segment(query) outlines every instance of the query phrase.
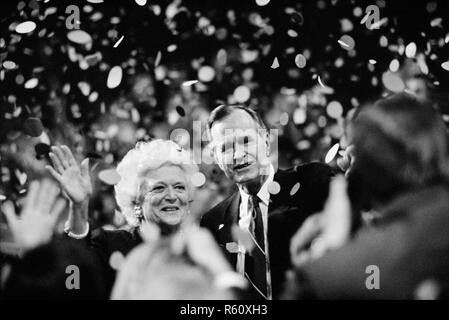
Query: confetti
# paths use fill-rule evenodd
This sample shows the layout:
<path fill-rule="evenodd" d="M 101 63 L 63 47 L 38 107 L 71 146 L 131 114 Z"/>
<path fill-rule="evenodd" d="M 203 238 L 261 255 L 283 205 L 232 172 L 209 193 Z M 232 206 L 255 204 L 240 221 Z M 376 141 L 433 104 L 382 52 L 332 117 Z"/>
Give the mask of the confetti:
<path fill-rule="evenodd" d="M 186 81 L 182 83 L 182 86 L 187 87 L 191 86 L 198 83 L 200 81 L 196 80 L 188 80 L 190 81 Z"/>
<path fill-rule="evenodd" d="M 343 48 L 346 50 L 353 50 L 355 46 L 355 42 L 353 38 L 352 37 L 347 35 L 343 35 L 338 41 L 338 42 L 341 46 Z"/>
<path fill-rule="evenodd" d="M 394 73 L 398 71 L 400 67 L 400 63 L 399 62 L 397 59 L 393 59 L 390 63 L 389 68 L 390 71 Z"/>
<path fill-rule="evenodd" d="M 249 88 L 243 85 L 238 87 L 237 87 L 234 92 L 233 95 L 235 99 L 238 103 L 243 103 L 247 102 L 250 98 L 251 94 L 251 92 Z"/>
<path fill-rule="evenodd" d="M 256 4 L 259 6 L 263 6 L 267 5 L 270 1 L 271 0 L 256 0 Z"/>
<path fill-rule="evenodd" d="M 99 172 L 98 177 L 101 181 L 108 185 L 115 185 L 119 182 L 121 178 L 119 174 L 117 172 L 115 168 L 111 168 L 113 169 L 106 169 Z"/>
<path fill-rule="evenodd" d="M 212 67 L 208 66 L 204 66 L 200 68 L 198 72 L 198 77 L 200 81 L 205 82 L 209 82 L 213 80 L 215 76 L 215 71 Z"/>
<path fill-rule="evenodd" d="M 442 62 L 441 66 L 444 70 L 449 71 L 449 61 L 447 61 L 443 63 Z"/>
<path fill-rule="evenodd" d="M 326 111 L 329 116 L 330 117 L 334 119 L 338 119 L 342 117 L 343 113 L 343 107 L 340 102 L 336 101 L 333 101 L 329 103 L 326 109 Z"/>
<path fill-rule="evenodd" d="M 411 43 L 407 45 L 406 50 L 405 48 L 406 55 L 408 58 L 412 58 L 415 57 L 417 49 L 416 43 L 412 42 Z"/>
<path fill-rule="evenodd" d="M 322 88 L 326 88 L 326 87 L 322 81 L 320 76 L 318 76 L 318 82 Z"/>
<path fill-rule="evenodd" d="M 75 43 L 80 44 L 84 44 L 82 45 L 88 44 L 92 42 L 92 37 L 86 32 L 82 30 L 74 30 L 69 32 L 68 31 L 67 37 L 69 40 Z"/>
<path fill-rule="evenodd" d="M 4 61 L 2 65 L 3 65 L 4 68 L 8 70 L 12 70 L 16 68 L 18 66 L 12 61 L 6 60 L 8 61 Z"/>
<path fill-rule="evenodd" d="M 27 80 L 24 85 L 25 88 L 28 89 L 33 89 L 38 85 L 39 81 L 37 78 L 30 78 L 32 79 Z"/>
<path fill-rule="evenodd" d="M 340 147 L 339 143 L 337 143 L 328 151 L 325 157 L 325 163 L 328 164 L 333 161 L 336 156 L 338 153 Z"/>
<path fill-rule="evenodd" d="M 204 185 L 206 181 L 206 177 L 203 173 L 199 172 L 195 172 L 191 177 L 191 181 L 193 185 L 194 186 L 198 188 Z"/>
<path fill-rule="evenodd" d="M 176 108 L 176 112 L 182 117 L 184 117 L 186 114 L 184 108 L 181 106 L 177 106 Z"/>
<path fill-rule="evenodd" d="M 268 192 L 273 195 L 275 195 L 279 193 L 281 189 L 281 187 L 279 183 L 275 181 L 272 181 L 268 186 Z"/>
<path fill-rule="evenodd" d="M 140 6 L 145 6 L 147 2 L 146 0 L 135 0 L 136 4 L 138 4 Z"/>
<path fill-rule="evenodd" d="M 279 68 L 280 65 L 279 64 L 277 57 L 275 57 L 271 66 L 272 69 L 275 69 Z"/>
<path fill-rule="evenodd" d="M 305 56 L 301 54 L 297 54 L 295 58 L 295 63 L 297 67 L 302 69 L 303 68 L 305 67 L 307 62 Z"/>
<path fill-rule="evenodd" d="M 110 71 L 108 75 L 107 82 L 107 86 L 109 89 L 113 89 L 119 86 L 122 80 L 123 72 L 121 67 L 119 66 L 114 66 Z"/>
<path fill-rule="evenodd" d="M 24 34 L 32 32 L 36 27 L 36 23 L 31 21 L 25 21 L 27 22 L 20 23 L 20 24 L 16 26 L 15 31 L 20 34 Z"/>
<path fill-rule="evenodd" d="M 299 182 L 295 184 L 290 191 L 290 196 L 292 196 L 296 194 L 299 190 L 301 185 L 300 184 Z"/>
<path fill-rule="evenodd" d="M 155 68 L 156 67 L 160 64 L 161 58 L 162 56 L 161 51 L 158 51 L 154 64 Z"/>
<path fill-rule="evenodd" d="M 123 40 L 124 38 L 124 36 L 121 36 L 119 40 L 115 43 L 113 47 L 116 48 L 118 47 Z"/>
<path fill-rule="evenodd" d="M 297 125 L 299 125 L 304 124 L 307 118 L 307 114 L 305 109 L 301 108 L 296 108 L 293 115 L 293 122 Z"/>
<path fill-rule="evenodd" d="M 394 92 L 398 93 L 404 91 L 405 87 L 405 85 L 402 79 L 397 75 L 390 72 L 385 72 L 382 76 L 382 81 L 385 87 L 386 88 L 391 91 Z"/>

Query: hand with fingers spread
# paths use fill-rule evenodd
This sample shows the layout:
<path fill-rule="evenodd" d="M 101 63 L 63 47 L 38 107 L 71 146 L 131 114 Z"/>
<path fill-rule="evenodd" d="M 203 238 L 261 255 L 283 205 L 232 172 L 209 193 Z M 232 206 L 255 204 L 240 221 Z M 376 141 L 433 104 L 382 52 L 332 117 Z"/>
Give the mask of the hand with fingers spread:
<path fill-rule="evenodd" d="M 24 252 L 35 248 L 41 245 L 48 243 L 52 238 L 54 229 L 60 215 L 63 211 L 66 205 L 66 201 L 59 196 L 59 188 L 52 182 L 47 179 L 42 182 L 33 181 L 30 185 L 24 206 L 19 217 L 16 214 L 13 204 L 10 202 L 5 203 L 2 208 L 14 239 L 14 240 Z"/>
<path fill-rule="evenodd" d="M 351 221 L 351 208 L 349 199 L 346 190 L 346 179 L 342 176 L 338 176 L 331 182 L 329 196 L 322 212 L 309 217 L 291 239 L 290 248 L 291 259 L 294 266 L 299 266 L 306 262 L 317 258 L 323 255 L 326 251 L 338 248 L 345 244 L 350 239 Z"/>
<path fill-rule="evenodd" d="M 89 174 L 89 159 L 84 159 L 79 166 L 69 148 L 66 146 L 57 147 L 53 146 L 51 149 L 50 156 L 54 167 L 46 166 L 46 168 L 49 172 L 60 184 L 62 188 L 73 203 L 77 204 L 88 200 L 92 193 L 92 186 Z"/>

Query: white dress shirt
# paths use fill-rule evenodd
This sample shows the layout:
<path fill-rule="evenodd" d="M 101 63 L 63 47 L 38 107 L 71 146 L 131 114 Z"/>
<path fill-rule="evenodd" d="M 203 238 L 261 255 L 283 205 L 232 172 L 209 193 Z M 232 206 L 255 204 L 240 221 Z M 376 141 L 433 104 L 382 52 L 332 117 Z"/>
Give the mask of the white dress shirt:
<path fill-rule="evenodd" d="M 270 194 L 268 190 L 269 185 L 273 182 L 274 176 L 274 167 L 270 164 L 268 177 L 257 194 L 259 200 L 259 207 L 262 215 L 265 243 L 266 245 L 265 250 L 265 254 L 267 261 L 267 284 L 271 285 L 271 274 L 269 266 L 268 243 L 267 235 L 268 233 L 268 209 L 270 198 Z M 239 209 L 239 228 L 245 231 L 250 232 L 249 228 L 252 217 L 252 212 L 249 211 L 249 199 L 250 195 L 241 188 L 239 190 L 241 197 L 241 201 Z M 244 276 L 245 272 L 244 268 L 245 264 L 245 256 L 246 250 L 242 243 L 238 242 L 239 248 L 237 260 L 237 271 Z"/>

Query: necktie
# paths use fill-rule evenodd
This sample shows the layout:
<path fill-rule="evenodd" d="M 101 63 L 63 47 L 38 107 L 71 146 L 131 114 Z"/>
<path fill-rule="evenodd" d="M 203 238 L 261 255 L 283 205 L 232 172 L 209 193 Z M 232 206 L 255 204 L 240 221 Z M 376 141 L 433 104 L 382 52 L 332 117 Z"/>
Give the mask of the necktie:
<path fill-rule="evenodd" d="M 251 235 L 251 238 L 254 243 L 253 249 L 249 252 L 247 254 L 245 258 L 245 275 L 251 284 L 261 297 L 265 299 L 271 299 L 271 291 L 270 274 L 267 248 L 263 222 L 263 217 L 259 205 L 258 196 L 250 196 L 248 208 L 251 214 L 251 218 L 249 227 L 249 231 Z"/>

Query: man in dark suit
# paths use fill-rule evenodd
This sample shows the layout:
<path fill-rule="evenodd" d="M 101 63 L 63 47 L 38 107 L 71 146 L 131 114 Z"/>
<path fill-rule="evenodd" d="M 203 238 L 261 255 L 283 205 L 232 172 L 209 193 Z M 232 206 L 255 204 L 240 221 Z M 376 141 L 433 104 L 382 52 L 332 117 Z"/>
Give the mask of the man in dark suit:
<path fill-rule="evenodd" d="M 215 159 L 228 178 L 232 179 L 238 187 L 237 191 L 204 215 L 201 222 L 202 226 L 208 228 L 224 251 L 229 261 L 249 281 L 255 297 L 266 299 L 276 298 L 280 292 L 285 272 L 290 266 L 289 244 L 291 237 L 309 215 L 321 210 L 327 197 L 329 181 L 332 175 L 331 170 L 327 165 L 319 163 L 306 164 L 285 171 L 281 170 L 275 171 L 270 159 L 270 143 L 269 134 L 260 116 L 252 109 L 239 105 L 222 105 L 213 110 L 209 118 L 208 127 Z"/>

